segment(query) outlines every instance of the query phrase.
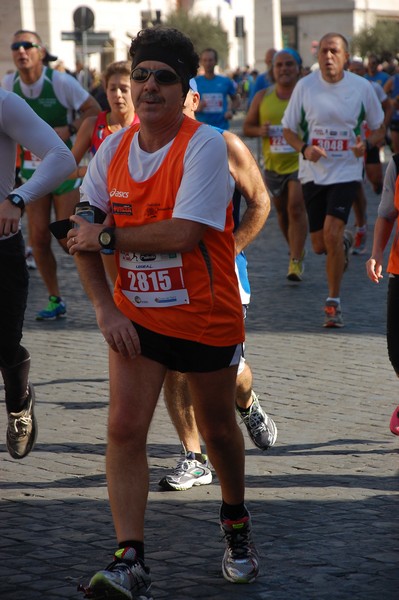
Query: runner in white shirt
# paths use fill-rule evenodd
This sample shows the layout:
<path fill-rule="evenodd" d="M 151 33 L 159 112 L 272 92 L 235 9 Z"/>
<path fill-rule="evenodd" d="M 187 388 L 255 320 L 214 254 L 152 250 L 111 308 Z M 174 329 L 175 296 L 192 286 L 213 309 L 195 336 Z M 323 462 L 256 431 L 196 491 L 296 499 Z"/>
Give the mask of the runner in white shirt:
<path fill-rule="evenodd" d="M 361 123 L 366 120 L 370 130 L 369 143 L 373 146 L 383 140 L 385 132 L 383 111 L 375 92 L 368 82 L 344 70 L 349 57 L 347 41 L 340 33 L 328 33 L 320 39 L 318 55 L 320 69 L 299 81 L 295 88 L 283 118 L 284 137 L 300 154 L 299 178 L 302 184 L 309 222 L 309 228 L 313 248 L 316 254 L 327 254 L 326 264 L 328 291 L 325 307 L 325 327 L 342 327 L 343 323 L 340 299 L 340 285 L 347 262 L 349 250 L 353 242 L 352 234 L 345 229 L 352 203 L 362 179 L 364 164 L 365 141 L 361 137 Z"/>
<path fill-rule="evenodd" d="M 42 120 L 28 105 L 24 100 L 15 94 L 0 88 L 0 161 L 2 166 L 0 180 L 0 370 L 4 381 L 6 406 L 8 415 L 7 446 L 10 455 L 16 459 L 23 459 L 32 449 L 36 438 L 37 428 L 34 412 L 34 389 L 29 381 L 30 353 L 21 344 L 23 323 L 28 293 L 28 273 L 26 265 L 24 243 L 20 229 L 20 219 L 25 207 L 59 185 L 73 170 L 76 164 L 71 152 L 53 129 Z M 42 160 L 31 178 L 15 190 L 15 160 L 17 143 L 27 148 Z"/>

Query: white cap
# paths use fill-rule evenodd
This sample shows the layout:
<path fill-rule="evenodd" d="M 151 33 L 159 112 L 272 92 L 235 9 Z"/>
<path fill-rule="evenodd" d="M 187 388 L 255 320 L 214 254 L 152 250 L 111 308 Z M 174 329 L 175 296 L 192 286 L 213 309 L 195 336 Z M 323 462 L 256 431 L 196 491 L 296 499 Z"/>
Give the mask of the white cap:
<path fill-rule="evenodd" d="M 197 84 L 195 78 L 191 78 L 189 82 L 189 86 L 192 91 L 194 92 L 198 92 L 198 89 Z"/>

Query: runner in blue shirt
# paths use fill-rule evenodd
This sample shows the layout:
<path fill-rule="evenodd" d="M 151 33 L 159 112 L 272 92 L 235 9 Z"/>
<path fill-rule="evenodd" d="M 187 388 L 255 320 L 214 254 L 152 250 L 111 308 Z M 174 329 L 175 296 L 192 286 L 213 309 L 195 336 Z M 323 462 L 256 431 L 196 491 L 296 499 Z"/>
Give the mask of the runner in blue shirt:
<path fill-rule="evenodd" d="M 196 77 L 197 86 L 201 97 L 201 101 L 197 113 L 197 120 L 225 130 L 229 129 L 229 122 L 238 108 L 240 103 L 240 97 L 237 93 L 236 85 L 233 80 L 225 76 L 215 74 L 215 67 L 218 61 L 218 56 L 216 50 L 210 48 L 205 50 L 201 53 L 200 62 L 204 70 L 204 74 Z M 231 101 L 229 104 L 229 97 Z"/>
<path fill-rule="evenodd" d="M 379 64 L 377 56 L 371 53 L 368 58 L 367 67 L 367 72 L 364 77 L 369 81 L 373 81 L 384 87 L 385 83 L 389 80 L 390 76 L 386 72 L 377 70 Z"/>

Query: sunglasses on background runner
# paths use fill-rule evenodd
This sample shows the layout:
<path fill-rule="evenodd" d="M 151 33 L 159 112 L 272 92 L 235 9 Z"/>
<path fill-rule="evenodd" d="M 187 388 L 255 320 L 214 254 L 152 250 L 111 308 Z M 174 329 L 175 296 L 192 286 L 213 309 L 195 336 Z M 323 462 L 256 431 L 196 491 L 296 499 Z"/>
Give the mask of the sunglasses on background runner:
<path fill-rule="evenodd" d="M 169 70 L 163 69 L 158 69 L 154 70 L 145 68 L 137 68 L 132 71 L 131 76 L 132 80 L 139 83 L 145 83 L 150 77 L 153 73 L 156 82 L 161 85 L 172 85 L 177 83 L 181 81 L 181 78 L 174 72 Z"/>
<path fill-rule="evenodd" d="M 41 48 L 41 46 L 35 43 L 33 43 L 29 41 L 21 41 L 19 42 L 15 42 L 11 44 L 11 50 L 13 51 L 17 51 L 21 46 L 24 50 L 28 50 L 32 48 Z"/>

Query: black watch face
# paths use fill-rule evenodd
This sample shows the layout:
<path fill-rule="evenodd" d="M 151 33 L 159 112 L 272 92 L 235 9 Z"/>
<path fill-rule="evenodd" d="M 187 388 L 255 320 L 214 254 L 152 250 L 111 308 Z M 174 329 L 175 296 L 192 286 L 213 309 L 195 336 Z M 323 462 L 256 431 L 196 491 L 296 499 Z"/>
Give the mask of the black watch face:
<path fill-rule="evenodd" d="M 111 237 L 110 233 L 106 232 L 102 232 L 100 238 L 101 244 L 105 245 L 106 246 L 110 244 L 111 242 Z"/>
<path fill-rule="evenodd" d="M 10 201 L 16 206 L 21 207 L 22 204 L 23 206 L 23 199 L 19 196 L 15 194 L 9 196 Z"/>

